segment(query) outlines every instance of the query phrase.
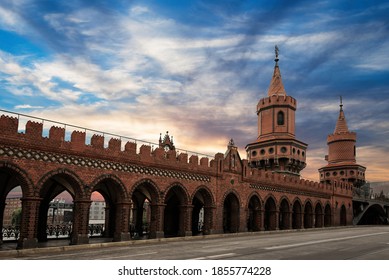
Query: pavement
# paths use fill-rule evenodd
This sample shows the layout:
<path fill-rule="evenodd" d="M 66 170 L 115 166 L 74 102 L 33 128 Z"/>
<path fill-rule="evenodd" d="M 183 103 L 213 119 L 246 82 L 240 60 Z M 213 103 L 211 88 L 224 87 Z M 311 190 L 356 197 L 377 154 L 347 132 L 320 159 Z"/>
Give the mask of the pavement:
<path fill-rule="evenodd" d="M 226 234 L 198 235 L 200 236 L 174 237 L 170 238 L 146 239 L 112 242 L 107 241 L 107 239 L 99 238 L 91 238 L 89 244 L 69 245 L 69 239 L 51 240 L 46 242 L 38 243 L 38 248 L 24 249 L 16 249 L 16 242 L 4 242 L 0 248 L 0 259 L 22 258 L 27 256 L 51 254 L 64 252 L 73 252 L 97 249 L 125 247 L 131 246 L 164 243 L 182 241 L 195 241 L 213 239 L 219 239 L 235 237 L 272 235 L 294 233 L 299 232 L 332 231 L 330 230 L 353 228 L 353 226 L 348 226 L 346 227 L 312 228 L 310 229 L 286 230 L 251 232 L 234 233 Z"/>

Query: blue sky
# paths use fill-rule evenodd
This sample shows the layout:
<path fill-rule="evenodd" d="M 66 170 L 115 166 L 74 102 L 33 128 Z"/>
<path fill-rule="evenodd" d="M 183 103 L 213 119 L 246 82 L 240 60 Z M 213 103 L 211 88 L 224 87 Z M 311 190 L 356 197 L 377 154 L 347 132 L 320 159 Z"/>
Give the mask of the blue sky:
<path fill-rule="evenodd" d="M 229 139 L 233 138 L 245 159 L 244 146 L 257 138 L 256 102 L 266 94 L 274 67 L 274 44 L 280 47 L 280 68 L 286 91 L 298 101 L 296 138 L 309 144 L 307 155 L 308 165 L 302 177 L 318 180 L 317 169 L 326 164 L 324 157 L 327 153 L 326 136 L 334 131 L 339 109 L 339 96 L 343 95 L 344 107 L 349 129 L 358 133 L 358 162 L 367 167 L 367 180 L 372 181 L 389 181 L 389 128 L 389 3 L 384 1 L 160 1 L 83 1 L 79 0 L 59 1 L 0 0 L 0 108 L 156 142 L 161 132 L 169 131 L 178 147 L 209 154 L 225 151 Z"/>

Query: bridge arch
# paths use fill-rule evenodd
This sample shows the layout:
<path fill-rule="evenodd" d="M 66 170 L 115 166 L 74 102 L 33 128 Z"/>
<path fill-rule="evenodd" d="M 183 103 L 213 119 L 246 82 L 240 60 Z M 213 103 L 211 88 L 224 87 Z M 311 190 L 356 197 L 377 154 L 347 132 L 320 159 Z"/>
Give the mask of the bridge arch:
<path fill-rule="evenodd" d="M 23 247 L 23 239 L 34 239 L 35 237 L 28 229 L 28 223 L 34 223 L 27 215 L 28 212 L 34 211 L 36 206 L 37 200 L 33 199 L 34 195 L 33 185 L 32 181 L 29 176 L 25 171 L 15 164 L 9 163 L 10 162 L 1 161 L 0 164 L 0 228 L 3 228 L 4 224 L 4 213 L 6 209 L 6 202 L 8 194 L 14 190 L 17 191 L 20 186 L 22 204 L 21 202 L 21 212 L 20 225 L 13 225 L 16 227 L 20 226 L 19 231 L 18 247 Z M 0 247 L 3 239 L 3 234 L 1 234 L 0 239 Z M 32 201 L 26 201 L 32 199 Z"/>
<path fill-rule="evenodd" d="M 41 200 L 38 215 L 39 224 L 38 222 L 37 234 L 38 242 L 47 241 L 47 232 L 46 234 L 48 210 L 50 206 L 50 202 L 58 195 L 65 191 L 70 194 L 74 204 L 71 220 L 72 229 L 71 230 L 72 234 L 71 239 L 71 244 L 88 243 L 88 227 L 87 223 L 89 210 L 85 210 L 90 207 L 90 198 L 85 196 L 85 184 L 75 173 L 65 168 L 60 168 L 46 173 L 39 181 L 37 185 L 39 192 L 39 196 Z M 55 209 L 53 207 L 53 219 Z M 64 234 L 68 234 L 66 231 Z"/>
<path fill-rule="evenodd" d="M 229 190 L 229 191 L 225 193 L 223 201 L 223 229 L 224 233 L 232 233 L 237 232 L 239 231 L 240 219 L 240 202 L 239 195 L 233 190 Z"/>
<path fill-rule="evenodd" d="M 188 220 L 189 210 L 188 212 L 189 204 L 189 196 L 185 188 L 182 184 L 178 183 L 174 183 L 167 188 L 164 200 L 165 207 L 164 212 L 164 233 L 165 237 L 185 236 L 188 229 Z"/>
<path fill-rule="evenodd" d="M 302 204 L 299 198 L 296 198 L 293 203 L 292 210 L 292 228 L 295 229 L 301 229 L 302 227 L 302 213 L 303 215 L 302 208 Z"/>
<path fill-rule="evenodd" d="M 250 231 L 259 231 L 261 228 L 261 211 L 262 205 L 260 197 L 258 193 L 254 192 L 250 194 L 246 208 L 248 212 L 247 219 L 247 230 Z"/>
<path fill-rule="evenodd" d="M 340 226 L 346 226 L 347 224 L 347 212 L 346 207 L 343 203 L 340 208 L 339 214 L 340 216 Z"/>
<path fill-rule="evenodd" d="M 160 206 L 160 199 L 159 195 L 160 191 L 157 185 L 153 180 L 147 179 L 143 179 L 134 184 L 134 185 L 131 189 L 130 195 L 132 203 L 132 208 L 130 216 L 130 232 L 136 237 L 142 237 L 157 238 L 158 232 L 162 232 L 160 217 L 161 215 L 159 214 L 162 210 Z"/>
<path fill-rule="evenodd" d="M 330 227 L 332 224 L 332 213 L 330 204 L 327 202 L 324 209 L 324 227 Z"/>
<path fill-rule="evenodd" d="M 304 228 L 311 228 L 314 226 L 313 221 L 314 214 L 313 213 L 312 203 L 309 199 L 307 200 L 306 201 L 304 207 Z"/>
<path fill-rule="evenodd" d="M 365 210 L 362 216 L 359 220 L 357 224 L 360 225 L 381 225 L 388 224 L 388 218 L 384 208 L 383 209 L 382 205 L 376 204 L 370 204 Z"/>
<path fill-rule="evenodd" d="M 315 214 L 314 224 L 315 228 L 320 228 L 324 226 L 324 218 L 323 207 L 320 201 L 317 201 L 316 203 L 315 210 Z"/>
<path fill-rule="evenodd" d="M 129 204 L 130 204 L 127 191 L 122 181 L 117 176 L 109 174 L 104 174 L 95 179 L 91 185 L 89 193 L 90 200 L 92 200 L 92 192 L 99 192 L 105 201 L 105 216 L 104 231 L 105 237 L 113 238 L 116 241 L 121 240 L 128 232 L 128 224 Z"/>
<path fill-rule="evenodd" d="M 195 190 L 191 200 L 193 209 L 192 210 L 192 220 L 191 218 L 192 223 L 191 228 L 192 226 L 192 235 L 205 234 L 209 234 L 213 226 L 212 224 L 213 218 L 213 209 L 215 208 L 215 204 L 213 196 L 211 191 L 205 186 L 200 186 Z"/>
<path fill-rule="evenodd" d="M 287 197 L 282 197 L 280 201 L 281 201 L 279 207 L 279 229 L 281 230 L 290 229 L 290 216 L 291 212 L 290 209 L 290 205 L 291 205 Z"/>
<path fill-rule="evenodd" d="M 271 194 L 266 198 L 264 213 L 264 226 L 265 230 L 276 230 L 278 225 L 277 222 L 277 213 L 276 200 L 272 194 Z"/>

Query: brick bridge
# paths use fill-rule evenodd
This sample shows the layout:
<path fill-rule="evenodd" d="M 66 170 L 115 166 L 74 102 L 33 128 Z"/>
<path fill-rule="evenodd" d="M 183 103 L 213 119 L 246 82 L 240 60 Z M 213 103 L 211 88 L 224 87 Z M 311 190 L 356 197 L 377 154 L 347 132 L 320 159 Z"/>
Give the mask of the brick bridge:
<path fill-rule="evenodd" d="M 22 215 L 17 248 L 32 248 L 47 240 L 46 228 L 49 203 L 59 194 L 65 190 L 71 194 L 74 203 L 71 240 L 70 244 L 89 243 L 88 224 L 92 193 L 98 191 L 106 201 L 105 235 L 115 241 L 131 239 L 131 230 L 140 232 L 145 222 L 149 223 L 149 238 L 252 231 L 278 230 L 351 225 L 353 221 L 352 184 L 334 181 L 330 184 L 308 181 L 295 176 L 262 171 L 250 167 L 247 161 L 241 159 L 236 146 L 230 141 L 226 153 L 217 153 L 212 159 L 198 156 L 144 144 L 138 147 L 135 141 L 122 142 L 123 138 L 106 139 L 100 132 L 88 137 L 88 131 L 66 131 L 70 126 L 53 126 L 46 130 L 43 121 L 28 120 L 24 129 L 18 118 L 5 114 L 0 117 L 0 225 L 2 225 L 6 196 L 16 185 L 22 188 Z M 147 222 L 143 217 L 143 206 L 145 201 L 149 201 L 150 211 Z M 200 211 L 203 216 L 203 230 L 199 231 Z M 64 138 L 71 133 L 70 141 Z"/>

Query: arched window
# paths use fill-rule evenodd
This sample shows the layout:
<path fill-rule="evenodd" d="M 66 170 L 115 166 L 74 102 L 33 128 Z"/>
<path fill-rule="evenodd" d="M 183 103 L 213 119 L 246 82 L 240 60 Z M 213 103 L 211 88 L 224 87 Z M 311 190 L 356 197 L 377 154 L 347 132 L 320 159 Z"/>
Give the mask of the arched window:
<path fill-rule="evenodd" d="M 285 118 L 284 117 L 284 112 L 280 111 L 279 111 L 277 115 L 277 125 L 284 125 Z"/>

